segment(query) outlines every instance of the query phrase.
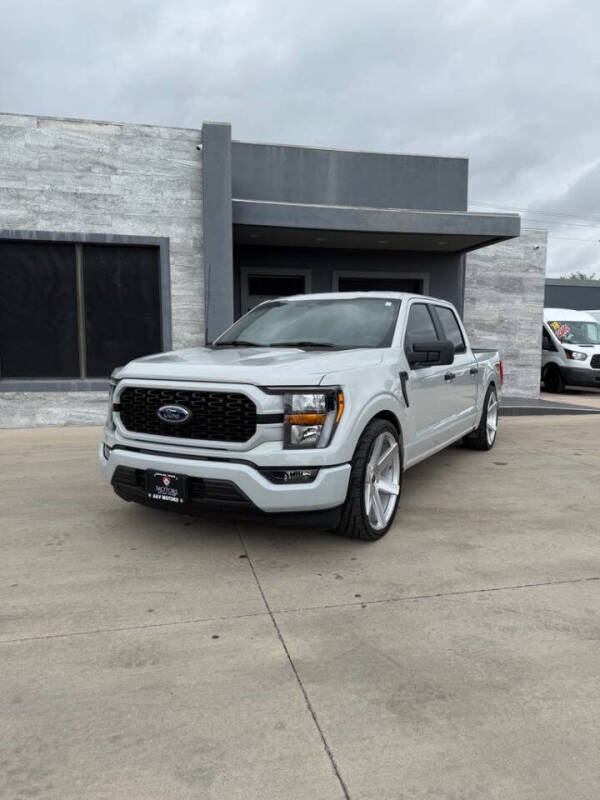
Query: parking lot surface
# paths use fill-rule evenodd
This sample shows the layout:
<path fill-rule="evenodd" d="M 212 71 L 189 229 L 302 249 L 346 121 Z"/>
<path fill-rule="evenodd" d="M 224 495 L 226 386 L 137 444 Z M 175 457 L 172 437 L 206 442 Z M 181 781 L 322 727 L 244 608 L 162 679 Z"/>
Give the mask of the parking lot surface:
<path fill-rule="evenodd" d="M 542 391 L 540 396 L 544 400 L 564 404 L 568 404 L 600 409 L 600 389 L 572 387 L 567 387 L 562 394 L 553 394 L 548 392 Z"/>
<path fill-rule="evenodd" d="M 387 537 L 371 545 L 309 530 L 284 530 L 262 525 L 186 518 L 121 502 L 101 480 L 96 458 L 99 429 L 0 430 L 0 483 L 3 495 L 0 532 L 0 796 L 4 800 L 38 798 L 62 800 L 188 800 L 271 800 L 378 800 L 597 799 L 600 795 L 600 549 L 599 545 L 600 421 L 596 416 L 503 418 L 496 447 L 488 454 L 453 447 L 407 472 L 397 520 Z"/>

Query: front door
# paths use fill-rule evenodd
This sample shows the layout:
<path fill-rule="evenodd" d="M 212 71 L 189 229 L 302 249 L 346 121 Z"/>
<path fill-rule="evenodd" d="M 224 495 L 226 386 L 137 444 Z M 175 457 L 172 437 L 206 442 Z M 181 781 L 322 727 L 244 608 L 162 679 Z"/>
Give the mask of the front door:
<path fill-rule="evenodd" d="M 428 366 L 417 365 L 409 369 L 407 384 L 407 393 L 410 405 L 411 434 L 407 439 L 412 442 L 407 448 L 407 462 L 422 458 L 431 451 L 437 449 L 444 438 L 444 431 L 447 425 L 447 410 L 445 401 L 447 385 L 445 375 L 451 367 L 438 365 Z M 404 338 L 404 346 L 405 352 L 411 351 L 413 343 L 435 341 L 440 340 L 429 305 L 423 302 L 413 301 L 409 309 Z"/>

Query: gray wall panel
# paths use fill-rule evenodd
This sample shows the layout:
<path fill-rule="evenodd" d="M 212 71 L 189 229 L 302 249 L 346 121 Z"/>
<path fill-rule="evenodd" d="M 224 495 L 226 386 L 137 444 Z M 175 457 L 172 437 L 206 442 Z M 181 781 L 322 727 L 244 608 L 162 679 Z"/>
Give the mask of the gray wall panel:
<path fill-rule="evenodd" d="M 518 238 L 467 254 L 466 261 L 464 315 L 465 325 L 475 347 L 499 348 L 505 366 L 505 393 L 512 396 L 537 397 L 539 393 L 541 358 L 541 333 L 546 257 L 546 231 L 526 231 Z"/>
<path fill-rule="evenodd" d="M 233 276 L 231 184 L 232 178 L 231 155 L 231 125 L 223 123 L 204 123 L 202 134 L 203 162 L 204 238 L 205 303 L 206 311 L 206 336 L 208 341 L 212 341 L 233 322 Z"/>
<path fill-rule="evenodd" d="M 468 159 L 358 152 L 291 146 L 243 143 L 234 141 L 232 147 L 233 198 L 301 203 L 460 211 L 467 209 Z"/>

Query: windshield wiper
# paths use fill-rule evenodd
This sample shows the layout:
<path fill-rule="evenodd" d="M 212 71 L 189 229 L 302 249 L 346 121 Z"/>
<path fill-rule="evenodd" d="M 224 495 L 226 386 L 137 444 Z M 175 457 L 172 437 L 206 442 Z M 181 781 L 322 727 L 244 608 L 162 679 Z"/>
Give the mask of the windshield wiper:
<path fill-rule="evenodd" d="M 291 341 L 287 342 L 277 342 L 267 345 L 270 347 L 297 347 L 332 348 L 340 347 L 340 345 L 336 345 L 332 343 L 326 342 L 304 341 Z"/>
<path fill-rule="evenodd" d="M 239 339 L 235 340 L 223 342 L 215 342 L 212 347 L 264 347 L 264 345 L 254 342 Z"/>

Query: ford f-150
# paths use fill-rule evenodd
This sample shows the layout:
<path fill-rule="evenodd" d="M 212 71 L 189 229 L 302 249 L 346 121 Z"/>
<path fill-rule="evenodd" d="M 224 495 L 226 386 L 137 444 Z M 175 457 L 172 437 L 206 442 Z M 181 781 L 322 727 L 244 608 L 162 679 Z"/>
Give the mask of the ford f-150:
<path fill-rule="evenodd" d="M 377 540 L 391 527 L 398 504 L 404 471 L 459 439 L 473 449 L 488 450 L 495 444 L 503 367 L 497 351 L 473 352 L 458 313 L 449 302 L 420 295 L 389 292 L 305 294 L 262 303 L 240 318 L 211 345 L 141 357 L 114 371 L 111 380 L 109 410 L 99 455 L 105 476 L 121 499 L 192 514 L 213 510 L 238 516 L 252 514 L 285 522 L 313 520 L 340 533 L 363 540 Z"/>

